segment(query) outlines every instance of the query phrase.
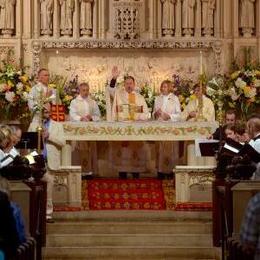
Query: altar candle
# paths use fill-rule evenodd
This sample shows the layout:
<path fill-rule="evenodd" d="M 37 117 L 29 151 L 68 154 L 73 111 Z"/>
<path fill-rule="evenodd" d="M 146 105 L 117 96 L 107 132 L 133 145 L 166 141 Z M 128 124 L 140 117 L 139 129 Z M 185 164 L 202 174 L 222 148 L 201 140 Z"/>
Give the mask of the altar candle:
<path fill-rule="evenodd" d="M 202 51 L 200 51 L 200 75 L 203 75 L 203 58 Z"/>

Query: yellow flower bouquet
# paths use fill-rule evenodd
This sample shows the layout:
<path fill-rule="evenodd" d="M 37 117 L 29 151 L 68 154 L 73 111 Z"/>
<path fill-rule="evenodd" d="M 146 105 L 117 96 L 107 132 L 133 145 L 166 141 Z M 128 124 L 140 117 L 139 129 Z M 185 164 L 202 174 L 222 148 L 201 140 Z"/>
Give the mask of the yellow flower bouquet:
<path fill-rule="evenodd" d="M 14 62 L 9 63 L 8 61 L 2 61 L 2 65 L 0 69 L 0 106 L 1 114 L 0 116 L 1 120 L 9 121 L 12 120 L 26 120 L 30 117 L 30 113 L 27 104 L 28 98 L 28 94 L 31 88 L 31 79 L 26 73 L 24 68 L 20 68 L 14 64 Z"/>

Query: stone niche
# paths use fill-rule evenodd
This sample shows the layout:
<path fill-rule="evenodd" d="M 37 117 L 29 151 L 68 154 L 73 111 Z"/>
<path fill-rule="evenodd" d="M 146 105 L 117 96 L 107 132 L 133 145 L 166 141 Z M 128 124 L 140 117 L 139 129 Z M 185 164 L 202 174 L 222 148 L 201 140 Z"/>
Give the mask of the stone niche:
<path fill-rule="evenodd" d="M 190 50 L 162 49 L 74 49 L 43 49 L 41 55 L 41 62 L 43 66 L 48 68 L 52 74 L 56 74 L 63 75 L 69 78 L 78 75 L 80 81 L 86 81 L 90 83 L 91 88 L 96 91 L 100 90 L 104 90 L 106 83 L 110 78 L 112 67 L 116 65 L 120 70 L 122 77 L 127 74 L 134 76 L 136 78 L 137 86 L 141 87 L 146 84 L 158 91 L 161 82 L 166 79 L 171 79 L 174 74 L 178 75 L 186 79 L 190 79 L 194 82 L 197 82 L 199 71 L 199 49 Z M 208 49 L 203 52 L 203 66 L 207 75 L 212 75 L 216 72 L 215 65 L 215 56 L 212 49 Z"/>

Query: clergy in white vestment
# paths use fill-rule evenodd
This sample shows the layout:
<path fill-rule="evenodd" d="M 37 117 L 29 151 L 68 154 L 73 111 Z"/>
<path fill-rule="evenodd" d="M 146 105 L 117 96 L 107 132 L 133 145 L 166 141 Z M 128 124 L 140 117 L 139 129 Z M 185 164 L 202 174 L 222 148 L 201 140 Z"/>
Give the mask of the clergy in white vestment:
<path fill-rule="evenodd" d="M 95 100 L 93 100 L 90 96 L 88 83 L 81 83 L 79 86 L 79 95 L 75 99 L 71 101 L 70 108 L 70 120 L 76 122 L 84 122 L 86 123 L 92 121 L 99 121 L 101 116 L 99 108 Z M 97 165 L 97 151 L 96 142 L 88 142 L 79 142 L 76 148 L 79 152 L 83 175 L 90 176 L 93 174 L 98 172 Z"/>
<path fill-rule="evenodd" d="M 84 122 L 91 121 L 99 121 L 101 116 L 99 108 L 95 100 L 93 100 L 90 96 L 89 91 L 89 87 L 88 83 L 81 83 L 79 87 L 79 94 L 75 99 L 71 101 L 69 114 L 70 112 L 70 120 L 73 121 L 86 121 Z"/>
<path fill-rule="evenodd" d="M 56 98 L 55 92 L 53 89 L 49 89 L 48 87 L 49 79 L 49 73 L 47 69 L 43 68 L 39 70 L 38 75 L 38 83 L 32 87 L 28 97 L 28 105 L 30 110 L 33 114 L 33 118 L 28 131 L 36 131 L 39 126 L 42 126 L 42 114 L 45 104 L 51 102 L 55 103 L 54 102 Z"/>
<path fill-rule="evenodd" d="M 116 82 L 119 72 L 117 67 L 114 67 L 112 71 L 112 79 L 110 83 L 110 88 L 116 88 L 114 94 L 114 98 L 112 106 L 112 121 L 146 121 L 149 117 L 149 113 L 147 105 L 145 101 L 144 97 L 135 91 L 135 79 L 131 76 L 126 76 L 124 79 L 124 85 L 123 89 L 118 88 Z M 134 178 L 139 178 L 139 173 L 147 171 L 148 145 L 144 142 L 139 142 L 127 141 L 125 142 L 114 142 L 110 144 L 111 152 L 110 151 L 111 161 L 119 173 L 120 178 L 127 178 L 127 173 L 132 173 Z"/>
<path fill-rule="evenodd" d="M 211 99 L 207 97 L 203 94 L 203 90 L 199 89 L 201 88 L 199 84 L 197 84 L 193 87 L 194 93 L 192 100 L 191 98 L 188 104 L 183 111 L 181 116 L 184 121 L 196 121 L 199 115 L 199 104 L 201 98 L 202 115 L 203 121 L 206 121 L 211 122 L 215 121 L 215 110 L 214 105 Z"/>
<path fill-rule="evenodd" d="M 200 84 L 196 84 L 193 88 L 194 94 L 191 98 L 188 104 L 183 111 L 181 116 L 183 121 L 189 121 L 193 122 L 200 121 L 212 122 L 215 121 L 215 109 L 212 100 L 204 95 L 205 88 L 203 85 L 201 88 Z M 198 157 L 194 156 L 195 154 L 195 148 L 194 144 L 191 144 L 187 145 L 187 148 L 183 150 L 187 151 L 187 164 L 190 165 L 206 165 L 213 166 L 217 163 L 216 162 L 214 157 Z M 201 108 L 201 114 L 199 110 L 200 110 Z"/>
<path fill-rule="evenodd" d="M 179 100 L 177 96 L 170 92 L 172 85 L 171 81 L 166 80 L 161 83 L 160 90 L 161 94 L 155 98 L 154 109 L 153 115 L 156 120 L 172 122 L 176 122 L 180 120 L 181 112 L 181 108 Z M 156 142 L 156 163 L 158 178 L 162 179 L 168 177 L 172 175 L 173 168 L 178 162 L 179 156 L 179 151 L 178 142 L 164 141 L 160 142 Z"/>

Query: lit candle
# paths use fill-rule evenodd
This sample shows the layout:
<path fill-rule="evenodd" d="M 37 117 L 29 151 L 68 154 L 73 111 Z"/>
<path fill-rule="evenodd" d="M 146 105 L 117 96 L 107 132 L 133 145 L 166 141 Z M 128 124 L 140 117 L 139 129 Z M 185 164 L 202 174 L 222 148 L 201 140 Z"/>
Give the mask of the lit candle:
<path fill-rule="evenodd" d="M 202 51 L 200 51 L 200 75 L 203 75 L 203 58 Z"/>

